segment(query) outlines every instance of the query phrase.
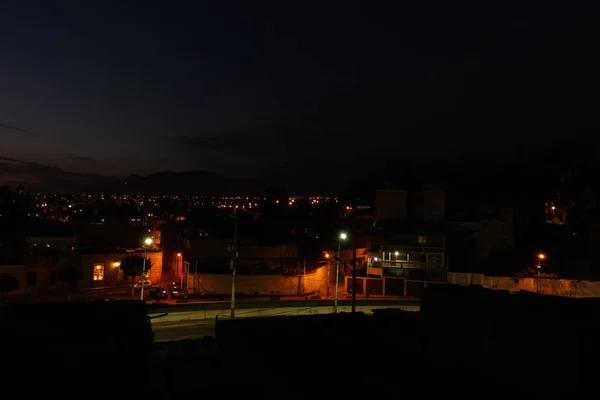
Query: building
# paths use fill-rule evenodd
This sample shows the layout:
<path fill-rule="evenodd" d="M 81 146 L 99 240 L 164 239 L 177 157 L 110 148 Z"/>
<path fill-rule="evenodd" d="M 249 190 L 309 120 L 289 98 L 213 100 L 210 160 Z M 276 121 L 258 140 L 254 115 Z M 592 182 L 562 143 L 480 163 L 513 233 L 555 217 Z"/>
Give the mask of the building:
<path fill-rule="evenodd" d="M 226 268 L 233 254 L 233 241 L 229 239 L 212 238 L 206 234 L 182 236 L 180 240 L 184 260 L 189 262 L 198 260 L 199 267 L 212 267 L 221 265 Z M 296 263 L 298 259 L 298 245 L 294 243 L 288 243 L 266 246 L 255 245 L 249 241 L 239 238 L 237 245 L 238 256 L 237 260 L 238 266 L 265 265 L 263 266 L 275 267 L 283 264 L 292 262 Z"/>
<path fill-rule="evenodd" d="M 25 293 L 50 293 L 60 291 L 62 286 L 59 278 L 59 274 L 62 269 L 70 265 L 76 265 L 77 260 L 75 251 L 76 237 L 71 235 L 61 236 L 45 235 L 43 236 L 27 236 L 24 241 L 25 256 L 24 265 L 25 277 L 21 284 Z"/>
<path fill-rule="evenodd" d="M 505 249 L 509 249 L 514 246 L 513 227 L 513 214 L 514 212 L 512 208 L 502 208 L 496 209 L 488 207 L 480 207 L 475 218 L 449 221 L 448 224 L 448 230 L 453 232 L 452 243 L 454 247 L 462 247 L 461 252 L 470 250 L 454 241 L 460 228 L 472 243 L 470 247 L 474 248 L 475 254 L 477 261 L 486 259 L 495 251 Z"/>
<path fill-rule="evenodd" d="M 433 188 L 427 188 L 423 190 L 423 220 L 431 222 L 439 222 L 445 220 L 445 191 L 441 189 Z"/>
<path fill-rule="evenodd" d="M 376 195 L 375 216 L 376 221 L 388 220 L 401 221 L 414 221 L 437 222 L 444 221 L 446 215 L 445 211 L 446 207 L 445 190 L 437 187 L 427 185 L 421 189 L 407 190 L 393 189 L 381 190 L 377 190 Z"/>
<path fill-rule="evenodd" d="M 26 246 L 30 248 L 35 247 L 42 248 L 44 247 L 56 249 L 66 253 L 66 252 L 74 250 L 77 242 L 77 237 L 73 235 L 71 236 L 31 236 L 25 237 L 25 242 Z"/>
<path fill-rule="evenodd" d="M 445 237 L 441 235 L 398 235 L 382 240 L 375 240 L 369 243 L 367 258 L 367 275 L 377 277 L 393 276 L 414 280 L 445 281 L 446 277 L 445 246 Z"/>
<path fill-rule="evenodd" d="M 125 285 L 129 284 L 131 278 L 125 278 L 119 264 L 126 256 L 144 256 L 144 251 L 141 247 L 133 249 L 107 249 L 84 252 L 79 255 L 82 277 L 79 287 L 84 288 L 102 287 L 118 285 L 120 284 Z M 162 277 L 163 261 L 163 251 L 154 249 L 146 251 L 146 256 L 150 261 L 151 265 L 148 271 L 148 279 L 154 283 L 161 281 Z"/>
<path fill-rule="evenodd" d="M 375 215 L 376 221 L 391 219 L 392 220 L 405 220 L 407 215 L 407 191 L 394 189 L 387 190 L 376 190 Z"/>

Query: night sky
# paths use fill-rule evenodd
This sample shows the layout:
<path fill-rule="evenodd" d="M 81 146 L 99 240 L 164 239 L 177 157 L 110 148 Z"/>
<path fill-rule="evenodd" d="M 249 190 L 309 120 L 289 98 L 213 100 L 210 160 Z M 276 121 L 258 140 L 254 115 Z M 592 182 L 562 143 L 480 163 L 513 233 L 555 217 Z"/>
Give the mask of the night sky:
<path fill-rule="evenodd" d="M 393 157 L 405 160 L 456 159 L 471 154 L 500 159 L 516 152 L 526 152 L 564 137 L 598 142 L 599 30 L 594 27 L 596 12 L 558 8 L 495 8 L 448 1 L 409 6 L 409 2 L 349 1 L 165 1 L 5 1 L 0 6 L 0 156 L 79 172 L 110 175 L 146 174 L 158 171 L 206 170 L 238 177 L 258 177 L 272 174 L 297 179 L 314 175 L 364 172 Z"/>

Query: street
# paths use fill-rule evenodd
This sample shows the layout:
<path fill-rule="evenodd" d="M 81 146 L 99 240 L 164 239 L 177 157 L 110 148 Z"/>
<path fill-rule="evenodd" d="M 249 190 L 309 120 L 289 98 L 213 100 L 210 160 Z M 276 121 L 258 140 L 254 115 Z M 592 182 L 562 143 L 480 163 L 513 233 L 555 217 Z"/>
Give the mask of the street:
<path fill-rule="evenodd" d="M 318 307 L 329 306 L 333 307 L 334 299 L 326 300 L 265 300 L 261 301 L 247 300 L 240 300 L 236 302 L 236 309 L 286 308 L 290 307 L 295 308 Z M 205 302 L 197 302 L 170 304 L 148 304 L 148 314 L 157 314 L 173 312 L 190 311 L 223 310 L 230 310 L 230 301 L 207 301 Z M 415 299 L 357 299 L 356 306 L 367 306 L 371 305 L 376 306 L 418 306 L 421 300 Z M 351 300 L 344 299 L 337 302 L 340 307 L 345 306 L 351 306 Z"/>
<path fill-rule="evenodd" d="M 206 321 L 203 323 L 185 324 L 175 325 L 171 325 L 160 327 L 153 327 L 155 342 L 164 342 L 181 340 L 192 339 L 199 339 L 208 336 L 214 336 L 215 332 L 215 321 Z"/>
<path fill-rule="evenodd" d="M 192 304 L 152 307 L 148 310 L 151 320 L 156 342 L 160 342 L 202 338 L 206 336 L 215 336 L 215 318 L 224 319 L 230 318 L 230 304 L 225 302 L 220 303 Z M 333 312 L 333 305 L 331 301 L 315 300 L 307 301 L 279 301 L 245 302 L 237 303 L 236 318 L 248 318 L 278 316 L 326 314 Z M 356 311 L 371 314 L 374 309 L 398 308 L 407 311 L 419 311 L 418 301 L 410 300 L 357 300 Z M 338 312 L 351 312 L 351 301 L 338 301 Z"/>

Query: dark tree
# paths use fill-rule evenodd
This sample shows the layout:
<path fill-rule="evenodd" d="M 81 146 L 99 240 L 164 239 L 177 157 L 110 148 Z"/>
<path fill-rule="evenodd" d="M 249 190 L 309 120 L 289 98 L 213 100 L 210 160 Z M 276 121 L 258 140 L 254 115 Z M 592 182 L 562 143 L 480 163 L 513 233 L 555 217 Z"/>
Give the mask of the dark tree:
<path fill-rule="evenodd" d="M 7 231 L 11 231 L 15 232 L 20 231 L 27 221 L 31 205 L 31 197 L 24 194 L 19 188 L 17 192 L 13 191 L 12 192 L 8 186 L 0 186 L 0 227 L 4 227 Z"/>
<path fill-rule="evenodd" d="M 133 298 L 134 290 L 134 279 L 140 275 L 142 282 L 147 275 L 152 265 L 150 259 L 146 259 L 145 268 L 145 276 L 142 277 L 142 273 L 144 268 L 144 256 L 132 255 L 134 256 L 128 256 L 123 259 L 120 264 L 120 268 L 122 271 L 125 278 L 131 277 L 131 292 L 130 294 Z"/>
<path fill-rule="evenodd" d="M 18 290 L 20 286 L 20 283 L 15 277 L 8 273 L 2 273 L 0 276 L 0 300 L 4 300 L 9 293 L 15 290 Z"/>
<path fill-rule="evenodd" d="M 78 283 L 82 278 L 82 271 L 80 266 L 75 265 L 71 265 L 63 268 L 58 271 L 58 277 L 59 281 L 67 284 L 68 290 L 68 300 L 70 300 L 72 292 L 77 288 Z"/>

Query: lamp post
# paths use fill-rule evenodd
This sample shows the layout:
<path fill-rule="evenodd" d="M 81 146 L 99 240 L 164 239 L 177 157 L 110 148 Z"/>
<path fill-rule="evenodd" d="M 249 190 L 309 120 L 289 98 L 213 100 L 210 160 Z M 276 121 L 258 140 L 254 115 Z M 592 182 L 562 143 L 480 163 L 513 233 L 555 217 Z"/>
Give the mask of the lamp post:
<path fill-rule="evenodd" d="M 183 273 L 180 277 L 179 274 L 179 268 L 182 258 L 182 253 L 177 253 L 176 256 L 176 264 L 175 273 L 179 280 L 180 285 L 183 285 Z"/>
<path fill-rule="evenodd" d="M 143 262 L 141 278 L 141 289 L 140 300 L 144 301 L 144 288 L 146 269 L 146 267 L 147 247 L 151 245 L 153 242 L 151 238 L 146 238 L 144 241 L 145 246 L 144 247 L 144 251 Z"/>
<path fill-rule="evenodd" d="M 234 212 L 234 216 L 235 220 L 234 225 L 234 234 L 233 243 L 230 249 L 233 253 L 231 260 L 230 258 L 231 278 L 231 293 L 230 314 L 230 318 L 233 319 L 235 318 L 236 301 L 235 293 L 236 287 L 236 266 L 238 255 L 237 245 L 238 227 L 238 220 L 237 205 L 235 205 Z"/>
<path fill-rule="evenodd" d="M 538 260 L 537 269 L 537 293 L 539 294 L 541 291 L 540 283 L 541 261 L 545 259 L 546 258 L 545 254 L 541 253 L 540 252 L 537 256 Z"/>
<path fill-rule="evenodd" d="M 339 236 L 338 243 L 338 248 L 336 264 L 336 277 L 335 288 L 334 309 L 334 313 L 337 313 L 338 300 L 339 282 L 340 259 L 340 254 L 341 244 L 342 240 L 348 239 L 347 238 L 347 234 L 342 232 Z"/>
<path fill-rule="evenodd" d="M 328 299 L 330 295 L 330 268 L 331 264 L 329 258 L 330 257 L 329 253 L 325 253 L 325 257 L 327 260 L 327 279 L 326 294 L 326 298 Z"/>

